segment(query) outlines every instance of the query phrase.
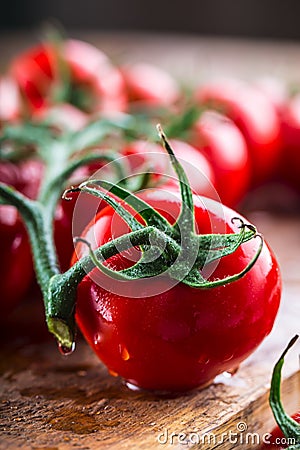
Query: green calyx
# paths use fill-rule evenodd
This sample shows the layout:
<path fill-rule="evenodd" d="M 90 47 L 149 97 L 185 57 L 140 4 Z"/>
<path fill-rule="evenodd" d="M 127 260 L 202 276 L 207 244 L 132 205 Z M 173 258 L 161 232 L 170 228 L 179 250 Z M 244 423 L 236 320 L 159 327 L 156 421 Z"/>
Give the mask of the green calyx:
<path fill-rule="evenodd" d="M 275 419 L 279 427 L 285 436 L 289 441 L 294 443 L 287 450 L 300 449 L 300 426 L 297 422 L 287 415 L 285 411 L 281 402 L 280 388 L 281 382 L 281 374 L 285 356 L 290 349 L 295 343 L 299 337 L 298 335 L 295 335 L 288 344 L 280 357 L 273 370 L 269 400 L 270 405 Z"/>
<path fill-rule="evenodd" d="M 82 183 L 79 187 L 66 190 L 65 197 L 68 198 L 68 194 L 75 191 L 88 193 L 99 198 L 109 204 L 126 223 L 132 231 L 143 230 L 148 230 L 140 244 L 141 258 L 132 267 L 118 271 L 114 271 L 104 264 L 105 259 L 99 253 L 99 249 L 94 251 L 89 243 L 83 239 L 79 239 L 89 247 L 89 255 L 94 265 L 107 275 L 115 279 L 126 281 L 152 277 L 160 275 L 166 275 L 187 285 L 196 288 L 212 288 L 233 282 L 241 278 L 253 267 L 259 256 L 264 242 L 253 225 L 246 224 L 240 218 L 233 218 L 233 222 L 238 221 L 239 232 L 231 234 L 217 234 L 199 235 L 195 234 L 195 224 L 193 195 L 186 175 L 160 126 L 158 126 L 158 132 L 168 153 L 179 180 L 182 201 L 180 214 L 173 226 L 164 217 L 145 201 L 122 187 L 104 180 L 92 180 Z M 210 263 L 220 259 L 235 252 L 240 245 L 256 237 L 260 239 L 257 251 L 252 259 L 241 272 L 233 274 L 222 279 L 208 280 L 201 273 L 202 269 Z M 128 236 L 126 235 L 120 238 L 126 240 Z M 140 221 L 133 215 L 139 216 Z M 144 224 L 140 223 L 142 218 Z"/>

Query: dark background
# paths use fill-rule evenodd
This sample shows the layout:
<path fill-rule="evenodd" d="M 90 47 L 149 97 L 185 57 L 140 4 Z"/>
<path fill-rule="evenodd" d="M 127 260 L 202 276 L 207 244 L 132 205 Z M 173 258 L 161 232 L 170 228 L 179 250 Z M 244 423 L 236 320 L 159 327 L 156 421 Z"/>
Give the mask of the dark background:
<path fill-rule="evenodd" d="M 131 30 L 164 31 L 196 33 L 204 35 L 225 35 L 230 36 L 278 38 L 283 39 L 300 39 L 300 0 L 169 0 L 81 0 L 29 0 L 17 1 L 1 0 L 0 17 L 0 30 L 4 30 L 36 27 L 48 19 L 58 20 L 67 29 L 85 29 L 90 28 L 104 31 L 109 30 L 116 31 Z"/>

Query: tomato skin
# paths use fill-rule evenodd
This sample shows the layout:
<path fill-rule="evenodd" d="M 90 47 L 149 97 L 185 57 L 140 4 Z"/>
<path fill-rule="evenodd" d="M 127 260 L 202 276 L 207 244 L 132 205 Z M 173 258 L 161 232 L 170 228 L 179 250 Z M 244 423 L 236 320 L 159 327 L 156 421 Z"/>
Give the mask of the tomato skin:
<path fill-rule="evenodd" d="M 112 372 L 120 375 L 130 383 L 141 388 L 153 390 L 182 391 L 205 385 L 221 372 L 238 366 L 261 342 L 271 331 L 279 304 L 281 289 L 281 280 L 278 265 L 272 252 L 265 243 L 263 250 L 256 264 L 245 277 L 229 285 L 206 290 L 191 288 L 180 283 L 170 288 L 168 278 L 144 280 L 139 289 L 136 281 L 123 284 L 119 293 L 115 289 L 118 282 L 110 279 L 96 270 L 84 278 L 78 289 L 76 319 L 80 329 L 93 350 Z M 195 215 L 199 233 L 232 232 L 231 218 L 237 216 L 235 212 L 211 200 L 195 199 Z M 82 234 L 95 247 L 126 232 L 127 227 L 109 207 L 103 210 Z M 213 274 L 213 278 L 223 277 L 241 270 L 254 255 L 258 242 L 254 239 L 238 249 L 236 253 L 223 259 Z M 154 190 L 149 190 L 139 195 L 173 222 L 181 209 L 179 194 Z M 130 265 L 124 255 L 112 257 L 108 264 L 117 270 Z M 79 244 L 73 257 L 73 263 L 87 252 L 86 247 Z M 147 296 L 154 288 L 159 290 L 158 294 Z"/>
<path fill-rule="evenodd" d="M 80 236 L 86 226 L 98 212 L 106 206 L 105 202 L 100 202 L 99 199 L 88 194 L 81 193 L 80 195 L 77 193 L 72 193 L 67 195 L 70 201 L 61 200 L 56 209 L 54 220 L 54 239 L 59 261 L 60 267 L 63 272 L 67 270 L 70 266 L 70 262 L 74 249 L 73 237 Z M 76 208 L 82 213 L 76 212 Z M 75 213 L 75 221 L 74 218 L 74 211 Z M 79 198 L 79 204 L 77 202 Z"/>
<path fill-rule="evenodd" d="M 15 207 L 12 206 L 0 205 L 0 212 L 1 259 L 0 264 L 0 303 L 4 316 L 14 308 L 22 299 L 30 286 L 34 276 L 33 266 L 29 241 L 26 230 L 20 217 Z M 29 198 L 34 199 L 37 197 L 43 169 L 42 162 L 34 160 L 25 160 L 17 164 L 3 161 L 0 164 L 0 181 L 12 186 Z"/>
<path fill-rule="evenodd" d="M 91 104 L 81 107 L 89 113 L 107 113 L 124 110 L 127 104 L 127 100 L 125 92 L 123 79 L 120 72 L 110 62 L 106 55 L 90 44 L 77 40 L 65 40 L 61 46 L 62 58 L 70 73 L 71 79 L 71 90 L 69 94 L 68 103 L 72 103 L 72 96 L 75 88 L 83 89 Z M 31 114 L 53 104 L 51 97 L 59 76 L 60 64 L 57 53 L 51 43 L 45 43 L 32 48 L 18 56 L 12 62 L 10 70 L 11 75 L 19 85 Z"/>
<path fill-rule="evenodd" d="M 122 72 L 128 94 L 129 102 L 142 105 L 155 106 L 173 106 L 180 97 L 180 90 L 178 84 L 171 75 L 162 69 L 147 63 L 136 63 L 122 68 Z"/>
<path fill-rule="evenodd" d="M 227 206 L 234 207 L 242 199 L 248 188 L 250 180 L 250 168 L 248 150 L 245 140 L 241 132 L 231 120 L 216 112 L 207 110 L 202 114 L 194 126 L 192 142 L 208 159 L 214 168 L 215 176 L 215 186 L 222 202 Z"/>
<path fill-rule="evenodd" d="M 268 439 L 268 443 L 265 442 L 260 448 L 261 450 L 268 449 L 283 450 L 287 448 L 288 444 L 284 445 L 284 439 L 286 439 L 283 434 L 279 427 L 277 426 L 271 431 L 271 435 Z M 300 424 L 300 411 L 291 416 L 296 422 Z"/>
<path fill-rule="evenodd" d="M 1 245 L 0 272 L 0 295 L 1 313 L 5 317 L 8 313 L 12 311 L 29 289 L 33 276 L 33 268 L 31 255 L 31 251 L 25 228 L 15 208 L 12 206 L 1 205 L 0 208 L 0 223 Z"/>
<path fill-rule="evenodd" d="M 128 157 L 128 162 L 131 169 L 134 173 L 151 170 L 153 171 L 151 184 L 163 189 L 170 188 L 178 190 L 178 183 L 176 174 L 170 163 L 170 159 L 160 145 L 143 141 L 135 141 L 125 146 L 121 151 L 122 155 Z M 170 142 L 176 156 L 180 161 L 185 170 L 194 193 L 205 196 L 216 198 L 217 194 L 214 188 L 215 176 L 212 166 L 205 156 L 193 146 L 180 140 L 171 139 Z"/>
<path fill-rule="evenodd" d="M 277 164 L 280 148 L 280 122 L 274 105 L 267 96 L 261 91 L 253 86 L 247 85 L 235 80 L 221 80 L 206 84 L 198 89 L 195 95 L 199 103 L 218 110 L 229 117 L 241 130 L 246 140 L 248 146 L 252 167 L 252 184 L 257 185 L 267 180 L 273 173 Z"/>
<path fill-rule="evenodd" d="M 300 179 L 299 175 L 300 159 L 300 154 L 299 150 L 300 146 L 300 93 L 290 99 L 286 104 L 282 112 L 281 121 L 282 149 L 280 157 L 280 161 L 278 167 L 279 176 L 283 179 L 285 183 L 291 186 L 300 192 Z"/>
<path fill-rule="evenodd" d="M 41 161 L 37 160 L 29 159 L 31 160 L 25 160 L 18 163 L 14 163 L 7 161 L 0 161 L 0 181 L 9 185 L 13 186 L 15 189 L 31 199 L 36 199 L 38 195 L 39 190 L 40 182 L 43 172 L 43 165 Z"/>

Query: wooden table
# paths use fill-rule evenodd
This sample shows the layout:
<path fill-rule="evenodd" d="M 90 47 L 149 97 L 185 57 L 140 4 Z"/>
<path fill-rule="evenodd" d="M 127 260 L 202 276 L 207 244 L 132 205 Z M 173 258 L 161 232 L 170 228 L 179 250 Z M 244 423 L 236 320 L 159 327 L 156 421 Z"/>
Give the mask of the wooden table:
<path fill-rule="evenodd" d="M 191 392 L 175 398 L 160 398 L 149 394 L 129 391 L 120 380 L 109 375 L 84 342 L 79 340 L 76 353 L 66 359 L 60 355 L 54 342 L 45 331 L 37 292 L 33 293 L 31 300 L 21 306 L 0 330 L 1 343 L 0 358 L 1 425 L 0 449 L 24 448 L 52 450 L 87 449 L 126 449 L 191 448 L 196 441 L 204 438 L 205 433 L 213 433 L 200 448 L 241 449 L 256 447 L 245 443 L 247 433 L 257 433 L 261 436 L 272 428 L 274 422 L 267 400 L 272 367 L 290 337 L 299 332 L 300 302 L 300 217 L 274 216 L 261 212 L 250 216 L 276 252 L 281 265 L 284 283 L 282 305 L 273 331 L 260 347 L 240 368 L 237 374 L 230 378 L 221 376 L 208 388 Z M 76 34 L 100 45 L 117 59 L 152 61 L 178 74 L 181 79 L 190 82 L 219 73 L 252 78 L 258 74 L 275 74 L 296 80 L 300 67 L 299 46 L 295 44 L 252 43 L 254 42 L 174 37 L 170 36 L 104 35 L 97 33 Z M 300 375 L 298 369 L 299 344 L 288 355 L 284 369 L 282 395 L 288 411 L 294 412 L 300 406 Z M 19 49 L 31 43 L 32 34 L 20 35 L 3 35 L 0 41 L 1 64 Z M 237 433 L 237 442 L 229 442 L 229 433 Z M 183 432 L 190 443 L 183 443 Z M 226 433 L 225 441 L 221 442 L 221 433 Z"/>

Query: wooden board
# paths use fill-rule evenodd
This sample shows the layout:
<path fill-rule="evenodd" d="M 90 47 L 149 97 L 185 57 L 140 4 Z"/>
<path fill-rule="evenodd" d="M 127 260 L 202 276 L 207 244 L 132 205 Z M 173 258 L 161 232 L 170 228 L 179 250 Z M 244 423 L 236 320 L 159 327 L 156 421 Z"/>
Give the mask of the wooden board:
<path fill-rule="evenodd" d="M 160 398 L 150 394 L 129 391 L 120 380 L 109 375 L 84 342 L 80 340 L 76 352 L 70 357 L 62 357 L 57 350 L 55 343 L 49 339 L 40 319 L 39 299 L 30 302 L 16 313 L 1 331 L 1 349 L 0 356 L 1 426 L 0 449 L 42 449 L 46 450 L 93 449 L 124 449 L 191 448 L 194 442 L 201 441 L 206 433 L 210 433 L 201 448 L 243 449 L 256 447 L 245 443 L 247 433 L 267 433 L 274 424 L 267 400 L 270 377 L 274 362 L 291 336 L 299 330 L 300 304 L 300 273 L 299 269 L 300 241 L 300 219 L 286 219 L 260 214 L 252 217 L 276 251 L 282 266 L 284 282 L 284 293 L 280 312 L 273 331 L 263 344 L 240 368 L 232 378 L 219 377 L 214 384 L 203 390 L 196 390 L 175 398 Z M 300 406 L 300 376 L 297 370 L 299 346 L 288 355 L 284 371 L 282 391 L 284 402 L 289 412 L 295 411 Z M 184 437 L 191 439 L 189 445 L 182 442 Z M 248 428 L 243 433 L 241 427 Z"/>

